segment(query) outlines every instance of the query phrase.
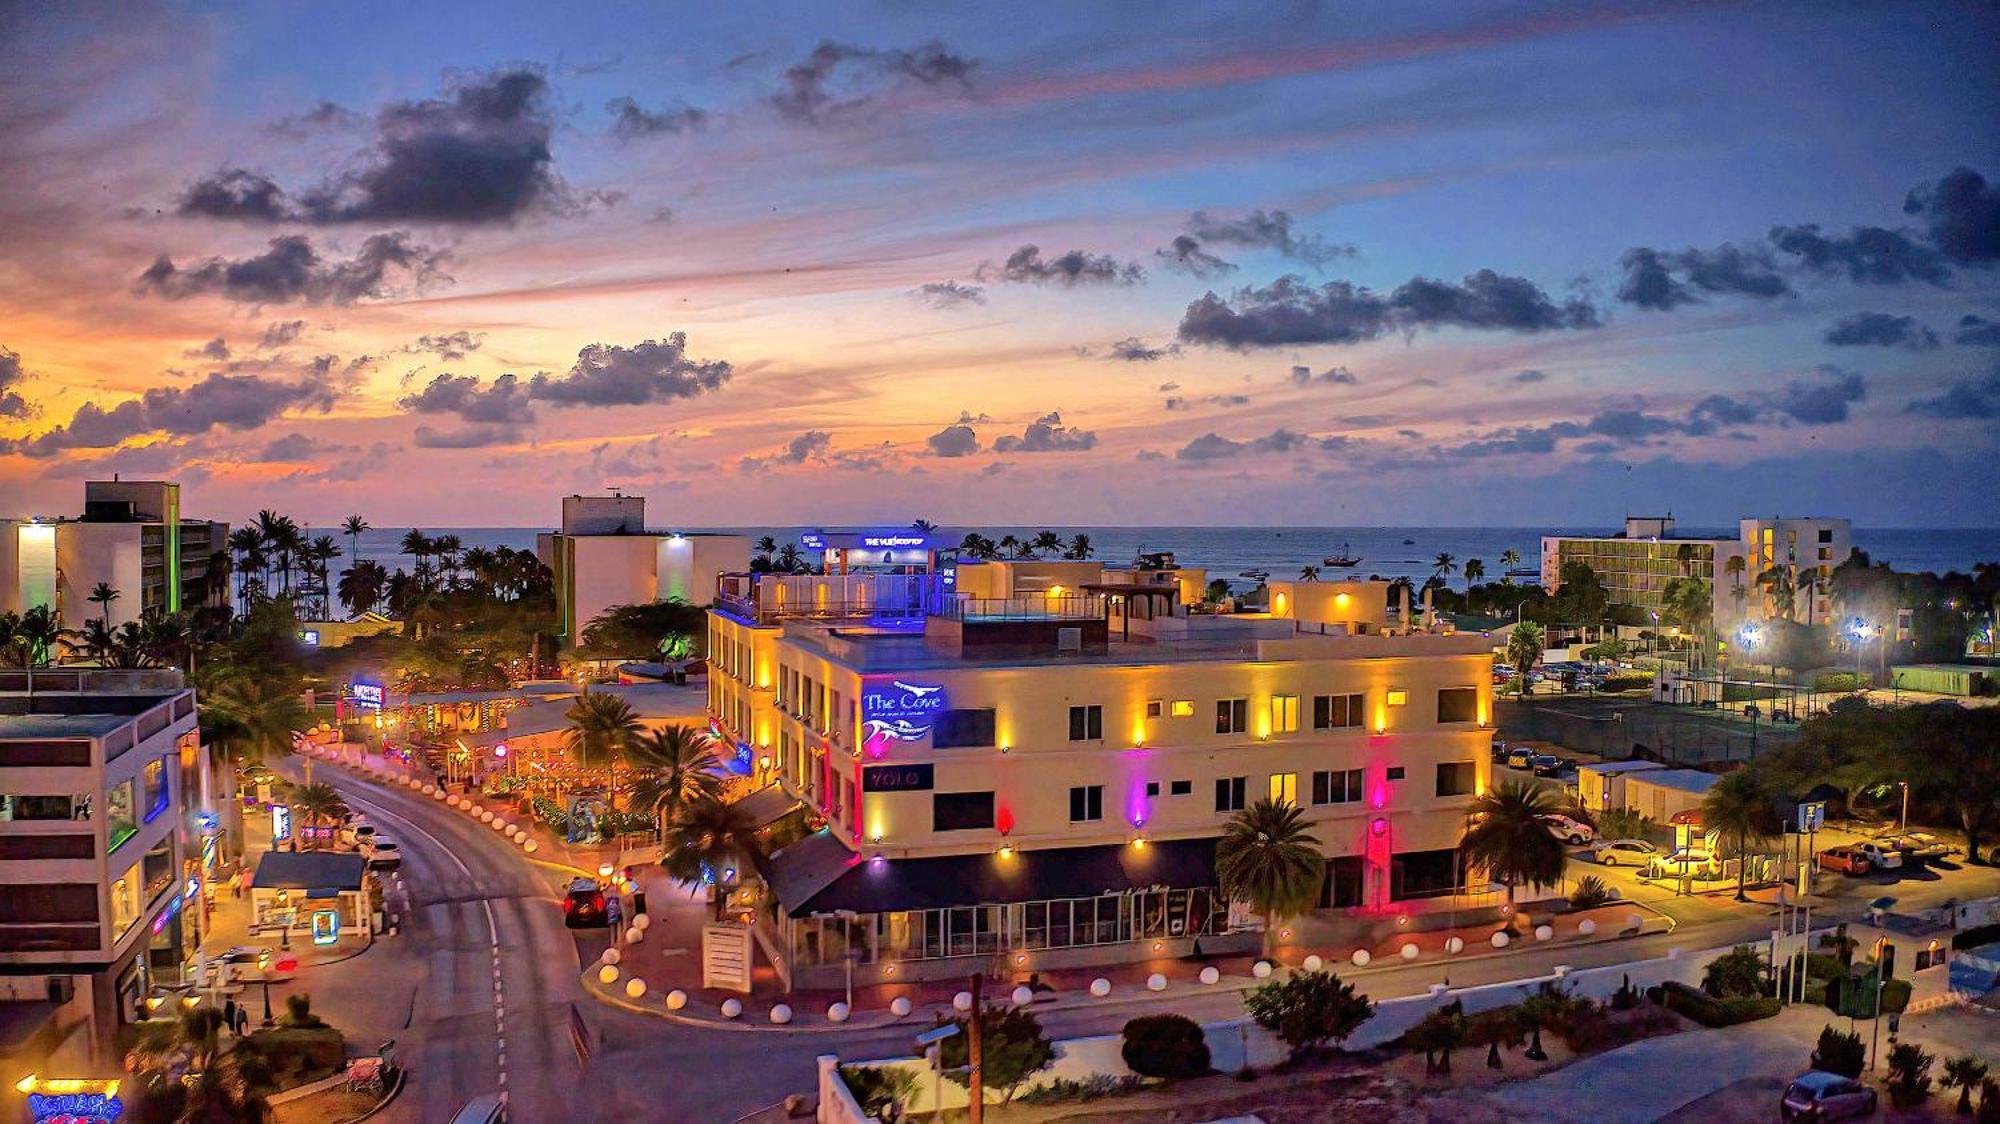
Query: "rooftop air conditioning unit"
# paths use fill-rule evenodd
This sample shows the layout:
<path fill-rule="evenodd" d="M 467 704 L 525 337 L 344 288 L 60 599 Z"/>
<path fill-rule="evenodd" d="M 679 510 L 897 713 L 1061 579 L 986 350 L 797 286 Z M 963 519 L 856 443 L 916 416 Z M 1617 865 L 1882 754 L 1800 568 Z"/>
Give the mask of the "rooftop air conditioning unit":
<path fill-rule="evenodd" d="M 1080 653 L 1082 648 L 1082 635 L 1083 631 L 1081 627 L 1062 627 L 1057 630 L 1057 637 L 1056 648 L 1058 653 Z"/>

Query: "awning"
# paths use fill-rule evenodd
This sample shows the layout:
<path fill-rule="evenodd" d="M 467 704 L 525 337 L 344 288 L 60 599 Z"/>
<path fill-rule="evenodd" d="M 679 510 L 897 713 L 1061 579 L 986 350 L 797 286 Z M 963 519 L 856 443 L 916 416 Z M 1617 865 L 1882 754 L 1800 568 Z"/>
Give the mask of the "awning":
<path fill-rule="evenodd" d="M 360 854 L 328 852 L 295 852 L 269 851 L 260 857 L 252 882 L 253 888 L 319 891 L 358 891 L 362 888 L 367 862 Z"/>
<path fill-rule="evenodd" d="M 810 837 L 770 858 L 766 880 L 791 917 L 846 911 L 868 914 L 922 909 L 1087 897 L 1156 887 L 1197 888 L 1216 886 L 1215 839 L 1162 841 L 1139 847 L 1124 844 L 1022 851 L 1004 857 L 992 853 L 874 862 L 861 860 L 829 835 Z"/>
<path fill-rule="evenodd" d="M 781 785 L 771 784 L 736 801 L 734 806 L 751 818 L 754 826 L 760 828 L 775 822 L 789 813 L 799 805 L 799 801 L 786 792 Z"/>

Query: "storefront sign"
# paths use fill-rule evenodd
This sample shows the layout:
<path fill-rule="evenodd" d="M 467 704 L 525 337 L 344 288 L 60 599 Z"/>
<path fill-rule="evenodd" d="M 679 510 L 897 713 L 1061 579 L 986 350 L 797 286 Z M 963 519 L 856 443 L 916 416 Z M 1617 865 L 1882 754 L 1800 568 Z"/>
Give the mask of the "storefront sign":
<path fill-rule="evenodd" d="M 891 534 L 865 534 L 860 537 L 863 548 L 883 548 L 890 549 L 901 548 L 920 549 L 929 547 L 929 538 L 923 534 L 895 533 Z"/>
<path fill-rule="evenodd" d="M 272 837 L 274 842 L 283 841 L 291 837 L 291 813 L 288 805 L 274 804 L 272 808 Z"/>
<path fill-rule="evenodd" d="M 864 687 L 861 703 L 864 725 L 864 743 L 873 743 L 879 740 L 914 741 L 929 736 L 936 716 L 947 708 L 947 697 L 942 684 L 915 684 L 895 679 L 887 684 L 875 683 Z"/>
<path fill-rule="evenodd" d="M 301 645 L 308 647 L 319 647 L 321 634 L 318 629 L 300 629 L 297 634 Z"/>
<path fill-rule="evenodd" d="M 865 767 L 862 772 L 863 792 L 929 791 L 934 787 L 934 765 L 917 764 L 873 766 Z"/>
<path fill-rule="evenodd" d="M 349 694 L 357 710 L 378 712 L 382 709 L 384 701 L 384 690 L 381 684 L 360 681 L 349 684 Z"/>
<path fill-rule="evenodd" d="M 120 1085 L 119 1080 L 71 1079 L 50 1079 L 31 1074 L 16 1084 L 16 1089 L 26 1095 L 30 1112 L 36 1124 L 110 1124 L 123 1116 L 126 1107 L 117 1095 Z"/>

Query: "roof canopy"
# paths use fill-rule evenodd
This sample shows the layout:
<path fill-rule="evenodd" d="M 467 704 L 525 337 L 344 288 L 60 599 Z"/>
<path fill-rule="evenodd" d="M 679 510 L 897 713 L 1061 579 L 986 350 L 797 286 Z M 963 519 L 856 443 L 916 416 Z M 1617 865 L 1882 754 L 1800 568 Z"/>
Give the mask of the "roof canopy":
<path fill-rule="evenodd" d="M 253 888 L 274 889 L 300 889 L 310 891 L 359 891 L 362 887 L 367 862 L 360 854 L 325 852 L 292 852 L 270 851 L 260 857 L 253 880 Z"/>

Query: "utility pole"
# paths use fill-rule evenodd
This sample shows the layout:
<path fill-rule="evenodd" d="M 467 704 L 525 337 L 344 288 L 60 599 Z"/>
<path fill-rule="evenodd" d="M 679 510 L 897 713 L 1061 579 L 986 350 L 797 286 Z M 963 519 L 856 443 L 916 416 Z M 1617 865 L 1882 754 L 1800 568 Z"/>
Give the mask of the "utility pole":
<path fill-rule="evenodd" d="M 968 1060 L 969 1064 L 968 1085 L 969 1100 L 968 1111 L 970 1124 L 983 1124 L 982 1023 L 983 1010 L 982 995 L 982 976 L 976 972 L 971 975 L 972 1008 L 969 1023 Z"/>

